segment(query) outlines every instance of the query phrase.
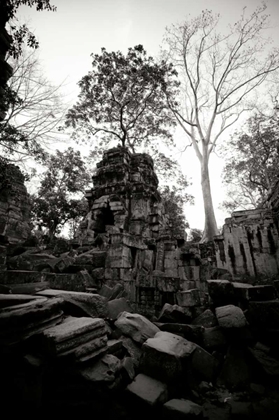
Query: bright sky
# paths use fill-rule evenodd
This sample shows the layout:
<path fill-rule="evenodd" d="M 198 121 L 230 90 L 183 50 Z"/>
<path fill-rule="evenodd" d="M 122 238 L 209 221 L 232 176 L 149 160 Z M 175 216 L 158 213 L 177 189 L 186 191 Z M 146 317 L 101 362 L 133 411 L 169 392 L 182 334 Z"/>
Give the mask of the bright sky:
<path fill-rule="evenodd" d="M 150 55 L 158 56 L 166 26 L 181 22 L 190 16 L 194 17 L 206 8 L 221 14 L 223 28 L 239 19 L 243 7 L 247 6 L 248 15 L 262 2 L 258 0 L 88 0 L 52 0 L 51 3 L 58 7 L 56 12 L 39 12 L 26 6 L 21 6 L 17 14 L 21 23 L 26 22 L 30 28 L 35 34 L 40 44 L 39 55 L 45 75 L 49 80 L 56 84 L 66 80 L 66 90 L 69 100 L 74 100 L 78 93 L 77 83 L 91 68 L 91 53 L 100 53 L 101 48 L 105 47 L 108 51 L 120 50 L 126 53 L 128 48 L 141 43 Z M 195 197 L 195 205 L 186 208 L 186 215 L 191 227 L 203 228 L 204 219 L 202 199 L 200 185 L 200 173 L 199 164 L 192 150 L 188 148 L 186 152 L 180 160 L 183 170 L 188 178 L 192 179 L 193 185 L 189 190 Z M 212 184 L 212 191 L 218 227 L 224 224 L 224 218 L 230 216 L 218 210 L 218 206 L 224 197 L 224 190 L 221 183 L 222 160 L 212 154 L 210 164 L 210 172 Z M 279 0 L 266 0 L 272 26 L 270 33 L 275 45 L 279 46 Z"/>

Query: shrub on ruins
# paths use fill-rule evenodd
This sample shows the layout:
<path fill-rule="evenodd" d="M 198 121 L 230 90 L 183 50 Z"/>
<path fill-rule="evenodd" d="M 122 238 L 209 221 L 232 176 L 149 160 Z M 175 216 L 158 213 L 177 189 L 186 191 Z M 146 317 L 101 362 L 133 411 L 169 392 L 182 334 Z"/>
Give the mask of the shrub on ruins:
<path fill-rule="evenodd" d="M 55 155 L 46 155 L 44 163 L 47 168 L 41 179 L 40 186 L 37 193 L 32 196 L 32 216 L 34 225 L 40 228 L 45 228 L 50 239 L 60 232 L 62 227 L 71 220 L 73 226 L 85 215 L 86 211 L 85 200 L 81 199 L 85 189 L 89 184 L 89 177 L 83 160 L 79 151 L 75 151 L 70 147 L 64 152 L 57 150 Z"/>
<path fill-rule="evenodd" d="M 129 48 L 126 55 L 119 51 L 109 52 L 103 47 L 100 54 L 92 54 L 92 70 L 78 82 L 80 89 L 77 103 L 67 112 L 66 126 L 73 129 L 73 138 L 91 141 L 94 136 L 97 140 L 100 147 L 109 143 L 113 139 L 122 145 L 128 147 L 133 153 L 138 146 L 158 148 L 158 138 L 172 144 L 172 137 L 168 128 L 174 125 L 174 118 L 167 106 L 166 94 L 174 100 L 176 89 L 178 85 L 176 79 L 176 72 L 173 68 L 172 64 L 168 64 L 164 61 L 156 62 L 153 57 L 148 56 L 142 45 L 138 45 L 133 48 Z"/>
<path fill-rule="evenodd" d="M 279 154 L 279 119 L 276 110 L 269 116 L 258 113 L 249 118 L 242 128 L 232 136 L 225 150 L 226 162 L 223 172 L 223 180 L 224 184 L 227 188 L 227 198 L 222 205 L 225 209 L 231 212 L 237 209 L 242 210 L 266 206 L 266 200 L 268 195 L 278 178 Z"/>

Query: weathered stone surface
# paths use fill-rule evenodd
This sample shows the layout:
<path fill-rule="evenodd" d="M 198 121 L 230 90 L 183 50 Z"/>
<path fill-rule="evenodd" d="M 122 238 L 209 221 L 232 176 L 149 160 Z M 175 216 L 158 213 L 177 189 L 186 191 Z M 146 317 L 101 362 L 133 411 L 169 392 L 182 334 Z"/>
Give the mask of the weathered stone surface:
<path fill-rule="evenodd" d="M 114 354 L 120 352 L 121 352 L 122 348 L 123 342 L 122 340 L 114 339 L 109 339 L 107 343 L 107 353 L 110 354 Z"/>
<path fill-rule="evenodd" d="M 106 333 L 106 327 L 104 319 L 94 318 L 96 319 L 82 317 L 80 318 L 70 317 L 66 318 L 64 322 L 54 327 L 46 329 L 43 334 L 44 338 L 46 341 L 48 351 L 56 354 L 67 351 L 85 342 L 91 341 L 91 333 L 96 331 L 99 333 L 97 335 L 93 335 L 93 338 L 101 336 Z M 84 341 L 83 337 L 87 337 L 90 338 Z"/>
<path fill-rule="evenodd" d="M 38 297 L 30 295 L 16 294 L 0 294 L 0 309 L 10 306 L 18 305 L 23 304 L 30 301 L 35 300 L 39 303 L 40 299 Z"/>
<path fill-rule="evenodd" d="M 1 284 L 7 285 L 14 284 L 22 284 L 48 281 L 48 280 L 51 276 L 55 276 L 55 274 L 44 273 L 35 271 L 19 271 L 8 270 L 4 271 L 0 271 L 0 279 Z"/>
<path fill-rule="evenodd" d="M 124 372 L 125 372 L 127 379 L 128 377 L 129 382 L 133 380 L 134 379 L 136 375 L 135 376 L 134 362 L 132 357 L 124 357 L 121 362 L 121 367 Z"/>
<path fill-rule="evenodd" d="M 154 336 L 160 330 L 155 325 L 146 318 L 141 315 L 137 314 L 133 314 L 126 312 L 122 312 L 116 321 L 115 326 L 120 329 L 122 333 L 130 337 L 135 341 L 139 343 L 143 343 L 149 338 Z"/>
<path fill-rule="evenodd" d="M 199 293 L 198 289 L 191 289 L 193 290 L 189 290 L 181 292 L 177 292 L 176 295 L 179 306 L 186 307 L 192 307 L 200 305 L 200 300 Z"/>
<path fill-rule="evenodd" d="M 175 419 L 173 420 L 180 419 L 187 419 L 201 417 L 202 411 L 202 407 L 199 405 L 189 400 L 181 399 L 173 399 L 165 403 L 163 407 L 165 412 L 165 417 L 168 418 Z"/>
<path fill-rule="evenodd" d="M 81 369 L 77 372 L 86 380 L 95 383 L 109 383 L 114 382 L 121 368 L 120 360 L 116 357 L 110 354 L 106 354 L 106 355 L 102 357 L 99 361 L 95 362 L 94 364 Z"/>
<path fill-rule="evenodd" d="M 205 310 L 205 311 L 192 321 L 192 324 L 195 325 L 201 325 L 206 328 L 214 327 L 214 326 L 218 325 L 218 322 L 216 317 L 210 309 Z"/>
<path fill-rule="evenodd" d="M 96 268 L 100 267 L 104 267 L 107 254 L 106 251 L 91 250 L 87 252 L 79 255 L 75 258 L 75 264 L 83 266 L 84 265 L 92 265 L 92 267 Z"/>
<path fill-rule="evenodd" d="M 6 166 L 6 175 L 10 178 L 7 186 L 2 187 L 0 193 L 0 235 L 5 235 L 10 243 L 17 243 L 22 242 L 28 238 L 31 234 L 30 216 L 31 202 L 24 183 L 24 177 L 19 168 L 12 164 Z M 3 62 L 1 62 L 1 66 L 3 66 Z"/>
<path fill-rule="evenodd" d="M 250 353 L 253 357 L 267 374 L 271 376 L 279 376 L 279 359 L 277 359 L 273 357 L 269 354 L 269 349 L 265 346 L 259 343 L 257 343 L 257 345 L 253 348 L 249 348 Z"/>
<path fill-rule="evenodd" d="M 203 347 L 208 350 L 212 350 L 225 347 L 227 344 L 227 340 L 220 327 L 218 326 L 217 326 L 209 328 L 205 328 L 203 334 Z"/>
<path fill-rule="evenodd" d="M 177 335 L 166 332 L 159 331 L 154 337 L 147 340 L 142 347 L 143 353 L 140 362 L 140 368 L 144 373 L 148 373 L 161 380 L 168 381 L 177 378 L 182 374 L 185 361 L 196 349 L 196 345 Z"/>
<path fill-rule="evenodd" d="M 227 305 L 225 306 L 216 308 L 216 315 L 218 322 L 220 326 L 221 327 L 225 329 L 236 328 L 240 328 L 244 327 L 247 323 L 245 316 L 243 312 L 240 308 L 233 305 Z"/>
<path fill-rule="evenodd" d="M 122 342 L 122 344 L 124 348 L 128 354 L 133 360 L 135 366 L 138 366 L 142 353 L 142 349 L 141 349 L 140 345 L 135 342 L 130 338 L 125 336 L 121 336 L 120 338 Z"/>
<path fill-rule="evenodd" d="M 220 306 L 232 303 L 234 303 L 235 298 L 234 293 L 234 288 L 231 282 L 227 280 L 207 280 L 209 294 L 214 304 Z"/>
<path fill-rule="evenodd" d="M 249 300 L 256 301 L 265 301 L 272 300 L 277 298 L 277 294 L 275 288 L 271 285 L 258 285 L 253 287 L 252 287 L 247 290 Z"/>
<path fill-rule="evenodd" d="M 264 301 L 260 302 L 252 301 L 249 302 L 248 310 L 244 313 L 250 325 L 258 329 L 279 329 L 279 300 L 273 300 L 271 301 Z"/>
<path fill-rule="evenodd" d="M 131 250 L 129 247 L 119 244 L 114 244 L 116 245 L 111 245 L 109 249 L 106 261 L 106 266 L 109 268 L 128 268 L 132 267 L 132 259 Z"/>
<path fill-rule="evenodd" d="M 83 311 L 89 316 L 94 317 L 106 318 L 108 314 L 107 302 L 105 298 L 97 294 L 60 290 L 47 289 L 36 294 L 39 295 L 49 297 L 61 297 L 70 305 L 75 305 Z"/>
<path fill-rule="evenodd" d="M 0 345 L 11 345 L 19 343 L 21 341 L 26 339 L 35 334 L 43 331 L 47 328 L 60 322 L 62 318 L 63 313 L 61 309 L 63 303 L 62 299 L 35 299 L 23 304 L 3 309 L 0 314 Z"/>
<path fill-rule="evenodd" d="M 215 379 L 217 373 L 218 361 L 209 353 L 201 347 L 197 345 L 196 346 L 189 363 L 190 370 L 194 376 L 197 375 L 202 379 L 211 382 Z"/>
<path fill-rule="evenodd" d="M 133 311 L 131 307 L 125 298 L 118 298 L 120 299 L 115 299 L 108 302 L 107 307 L 108 305 L 108 318 L 112 320 L 116 320 L 120 313 L 125 311 L 130 313 L 134 312 Z"/>
<path fill-rule="evenodd" d="M 15 294 L 34 294 L 40 291 L 47 289 L 49 289 L 50 285 L 49 282 L 45 281 L 47 282 L 28 283 L 20 284 L 13 284 L 9 285 L 9 287 L 12 293 Z"/>
<path fill-rule="evenodd" d="M 138 374 L 132 383 L 128 385 L 126 389 L 127 391 L 144 402 L 152 406 L 156 405 L 161 403 L 162 404 L 166 402 L 168 398 L 168 393 L 166 384 L 163 383 L 157 380 L 143 374 Z"/>
<path fill-rule="evenodd" d="M 171 305 L 167 303 L 163 306 L 163 307 L 161 312 L 158 317 L 158 322 L 166 322 L 185 323 L 189 323 L 190 320 L 191 322 L 192 315 L 189 309 L 187 308 L 176 305 Z"/>
<path fill-rule="evenodd" d="M 226 385 L 229 389 L 240 388 L 247 385 L 251 381 L 250 377 L 248 361 L 247 355 L 244 349 L 236 343 L 230 346 L 227 352 L 226 356 L 218 381 Z"/>
<path fill-rule="evenodd" d="M 201 344 L 203 335 L 204 328 L 205 327 L 186 324 L 174 323 L 162 323 L 156 322 L 155 325 L 162 331 L 164 331 L 172 333 L 180 336 L 186 339 L 195 343 Z"/>

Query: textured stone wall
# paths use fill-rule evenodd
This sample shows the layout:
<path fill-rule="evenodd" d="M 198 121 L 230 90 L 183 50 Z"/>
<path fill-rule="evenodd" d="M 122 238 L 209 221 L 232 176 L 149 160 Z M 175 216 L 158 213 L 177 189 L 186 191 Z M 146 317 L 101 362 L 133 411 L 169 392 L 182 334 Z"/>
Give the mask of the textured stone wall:
<path fill-rule="evenodd" d="M 253 277 L 270 276 L 276 276 L 278 273 L 279 262 L 278 235 L 278 226 L 276 222 L 275 214 L 272 209 L 259 209 L 243 211 L 237 211 L 233 213 L 231 218 L 226 219 L 222 235 L 215 238 L 216 258 L 218 267 L 227 269 L 232 275 L 236 279 L 243 276 Z"/>
<path fill-rule="evenodd" d="M 200 273 L 201 261 L 198 247 L 191 246 L 181 239 L 181 234 L 176 237 L 172 236 L 168 219 L 165 214 L 163 205 L 157 189 L 158 183 L 151 157 L 146 154 L 132 154 L 125 148 L 118 147 L 105 152 L 102 161 L 97 164 L 97 170 L 93 178 L 94 187 L 86 193 L 89 204 L 89 212 L 81 225 L 76 238 L 79 246 L 89 247 L 93 256 L 101 251 L 105 253 L 105 258 L 102 272 L 100 266 L 93 269 L 91 273 L 99 287 L 105 284 L 110 287 L 115 286 L 117 282 L 122 284 L 129 299 L 140 312 L 151 315 L 162 308 L 165 303 L 176 304 L 178 299 L 184 304 L 194 306 L 198 305 L 205 295 L 206 287 L 205 278 L 201 286 Z"/>
<path fill-rule="evenodd" d="M 9 243 L 15 243 L 22 242 L 27 239 L 31 232 L 30 221 L 30 201 L 24 182 L 23 176 L 18 168 L 18 167 L 10 164 L 7 173 L 7 179 L 0 189 L 0 235 L 5 236 Z"/>

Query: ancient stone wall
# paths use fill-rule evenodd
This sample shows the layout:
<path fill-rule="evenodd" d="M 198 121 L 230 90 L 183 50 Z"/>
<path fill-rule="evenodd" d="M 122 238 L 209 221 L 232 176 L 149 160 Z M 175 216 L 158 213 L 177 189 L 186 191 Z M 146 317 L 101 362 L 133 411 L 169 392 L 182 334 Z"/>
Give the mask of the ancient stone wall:
<path fill-rule="evenodd" d="M 9 243 L 15 243 L 22 242 L 27 239 L 31 232 L 30 221 L 30 201 L 24 182 L 24 178 L 18 167 L 8 164 L 6 173 L 3 182 L 0 187 L 0 235 L 5 236 Z"/>
<path fill-rule="evenodd" d="M 226 219 L 222 235 L 215 237 L 216 258 L 218 267 L 227 269 L 232 275 L 234 279 L 245 276 L 250 277 L 273 277 L 277 275 L 279 266 L 278 225 L 276 221 L 275 214 L 271 207 L 270 209 L 259 209 L 234 212 L 231 218 Z"/>

